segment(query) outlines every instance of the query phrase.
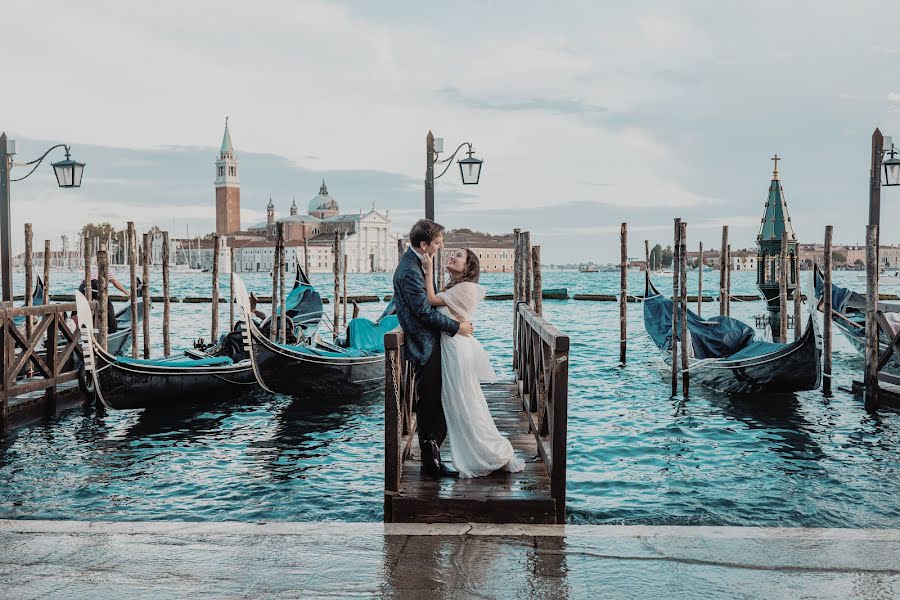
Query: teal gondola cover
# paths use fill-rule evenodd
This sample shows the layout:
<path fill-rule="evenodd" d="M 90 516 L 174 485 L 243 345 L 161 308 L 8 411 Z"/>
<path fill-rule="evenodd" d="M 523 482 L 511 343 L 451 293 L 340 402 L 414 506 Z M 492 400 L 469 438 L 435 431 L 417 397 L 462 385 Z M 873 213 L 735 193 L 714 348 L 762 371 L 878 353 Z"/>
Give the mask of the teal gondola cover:
<path fill-rule="evenodd" d="M 753 328 L 738 320 L 730 317 L 715 316 L 705 320 L 689 310 L 687 310 L 687 327 L 689 331 L 695 358 L 701 359 L 729 357 L 752 345 L 755 333 Z M 673 302 L 661 295 L 647 297 L 643 304 L 645 328 L 650 336 L 659 348 L 664 351 L 671 348 Z"/>

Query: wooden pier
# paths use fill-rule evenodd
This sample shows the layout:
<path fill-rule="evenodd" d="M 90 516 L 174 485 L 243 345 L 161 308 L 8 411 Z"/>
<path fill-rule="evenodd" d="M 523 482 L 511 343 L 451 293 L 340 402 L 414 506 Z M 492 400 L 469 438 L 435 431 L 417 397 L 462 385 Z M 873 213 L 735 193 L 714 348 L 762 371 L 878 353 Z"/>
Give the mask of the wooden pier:
<path fill-rule="evenodd" d="M 401 330 L 386 335 L 385 444 L 385 471 L 384 516 L 386 522 L 565 523 L 565 503 L 568 367 L 569 339 L 541 317 L 523 301 L 517 304 L 514 348 L 515 380 L 482 385 L 490 409 L 499 430 L 510 440 L 517 455 L 526 459 L 525 471 L 517 473 L 496 472 L 480 478 L 432 480 L 421 470 L 414 409 L 416 399 L 413 369 L 402 357 L 404 338 Z M 449 461 L 452 449 L 447 441 L 441 448 L 444 460 Z"/>

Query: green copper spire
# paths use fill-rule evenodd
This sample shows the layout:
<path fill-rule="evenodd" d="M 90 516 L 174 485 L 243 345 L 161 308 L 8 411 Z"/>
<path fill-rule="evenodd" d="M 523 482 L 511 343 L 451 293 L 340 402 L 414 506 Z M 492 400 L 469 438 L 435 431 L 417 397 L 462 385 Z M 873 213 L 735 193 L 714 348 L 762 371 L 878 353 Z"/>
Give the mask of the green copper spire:
<path fill-rule="evenodd" d="M 220 150 L 220 153 L 224 154 L 227 153 L 233 153 L 233 147 L 229 131 L 228 124 L 228 118 L 226 115 L 225 129 L 223 139 Z"/>
<path fill-rule="evenodd" d="M 788 240 L 792 242 L 797 241 L 793 230 L 778 172 L 777 161 L 781 160 L 776 154 L 773 158 L 775 166 L 763 217 L 757 240 L 759 243 L 766 242 L 776 242 L 779 249 L 783 233 L 787 230 Z"/>

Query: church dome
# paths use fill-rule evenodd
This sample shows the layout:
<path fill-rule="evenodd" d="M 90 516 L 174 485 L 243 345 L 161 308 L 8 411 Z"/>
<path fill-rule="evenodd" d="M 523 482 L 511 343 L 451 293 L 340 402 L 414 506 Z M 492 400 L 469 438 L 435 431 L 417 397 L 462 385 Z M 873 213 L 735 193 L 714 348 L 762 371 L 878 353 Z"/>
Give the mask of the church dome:
<path fill-rule="evenodd" d="M 330 212 L 339 213 L 339 206 L 336 200 L 328 194 L 327 186 L 323 180 L 323 182 L 318 195 L 310 200 L 308 210 L 309 213 L 320 212 Z"/>

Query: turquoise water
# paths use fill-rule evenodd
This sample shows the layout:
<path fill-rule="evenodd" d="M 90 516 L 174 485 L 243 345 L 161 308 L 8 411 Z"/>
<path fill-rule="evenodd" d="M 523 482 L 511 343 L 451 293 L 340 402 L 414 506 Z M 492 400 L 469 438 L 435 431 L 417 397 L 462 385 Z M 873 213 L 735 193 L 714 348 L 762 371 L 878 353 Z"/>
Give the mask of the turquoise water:
<path fill-rule="evenodd" d="M 618 307 L 615 302 L 545 301 L 545 317 L 571 337 L 568 490 L 569 521 L 577 523 L 641 523 L 843 527 L 898 527 L 900 519 L 896 498 L 900 492 L 900 414 L 886 410 L 870 416 L 846 389 L 863 368 L 861 360 L 837 332 L 835 340 L 835 394 L 828 399 L 816 390 L 791 397 L 736 399 L 693 386 L 690 399 L 672 398 L 659 354 L 643 333 L 641 306 L 630 303 L 628 366 L 618 366 Z M 0 518 L 381 521 L 383 474 L 383 395 L 376 394 L 334 406 L 258 392 L 236 401 L 221 404 L 209 397 L 193 408 L 97 413 L 92 409 L 77 410 L 6 433 L 0 442 Z M 475 325 L 501 376 L 510 376 L 512 307 L 509 301 L 485 301 Z M 172 304 L 173 347 L 188 347 L 195 337 L 209 338 L 210 304 Z M 545 271 L 544 287 L 568 287 L 571 293 L 616 293 L 619 274 Z M 173 295 L 210 295 L 209 275 L 173 274 Z M 390 275 L 350 275 L 350 293 L 390 293 Z M 732 315 L 751 323 L 764 309 L 762 302 L 732 303 Z M 733 273 L 733 293 L 755 293 L 754 273 Z M 491 273 L 481 281 L 493 292 L 509 292 L 511 276 Z M 247 275 L 248 288 L 269 295 L 272 286 L 263 275 Z M 157 353 L 161 353 L 161 306 L 155 306 L 152 335 Z M 78 274 L 54 274 L 53 291 L 68 290 Z M 836 282 L 863 288 L 855 273 L 836 273 Z M 330 295 L 331 275 L 313 276 L 323 295 Z M 630 292 L 643 293 L 643 275 L 630 273 Z M 362 315 L 375 317 L 385 304 L 361 304 Z M 703 286 L 709 293 L 718 288 L 718 274 L 709 272 Z M 705 315 L 717 312 L 717 303 L 704 303 Z M 227 306 L 221 306 L 220 322 L 227 320 Z M 671 286 L 671 280 L 659 280 L 662 290 Z"/>

